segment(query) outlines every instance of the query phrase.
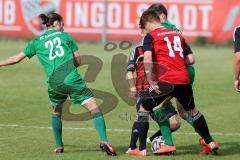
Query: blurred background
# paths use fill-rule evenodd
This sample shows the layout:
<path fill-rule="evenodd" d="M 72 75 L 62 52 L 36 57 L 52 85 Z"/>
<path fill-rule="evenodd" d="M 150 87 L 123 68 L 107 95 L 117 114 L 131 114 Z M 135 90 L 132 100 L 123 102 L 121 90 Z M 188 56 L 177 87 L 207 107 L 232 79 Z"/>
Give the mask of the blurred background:
<path fill-rule="evenodd" d="M 125 40 L 138 41 L 141 39 L 139 35 L 138 24 L 139 18 L 144 10 L 152 3 L 161 3 L 165 4 L 168 10 L 168 19 L 182 30 L 184 35 L 189 42 L 206 43 L 225 44 L 232 40 L 232 33 L 234 29 L 240 22 L 240 0 L 155 0 L 72 0 L 0 0 L 0 36 L 28 38 L 34 37 L 42 33 L 45 29 L 39 24 L 38 15 L 41 13 L 47 13 L 56 12 L 61 14 L 65 20 L 65 31 L 71 34 L 75 39 L 94 40 L 102 41 L 104 44 L 108 40 Z"/>

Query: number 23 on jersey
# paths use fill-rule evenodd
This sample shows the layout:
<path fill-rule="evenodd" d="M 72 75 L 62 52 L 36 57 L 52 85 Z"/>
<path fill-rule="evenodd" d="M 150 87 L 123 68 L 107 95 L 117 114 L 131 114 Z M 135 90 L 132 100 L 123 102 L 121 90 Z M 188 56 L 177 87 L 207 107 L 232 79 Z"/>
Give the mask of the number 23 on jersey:
<path fill-rule="evenodd" d="M 55 37 L 53 40 L 49 40 L 45 42 L 45 48 L 48 48 L 46 49 L 50 48 L 49 55 L 49 59 L 52 60 L 56 58 L 57 57 L 62 57 L 64 54 L 64 50 L 62 46 L 61 45 L 61 39 L 59 37 Z M 52 51 L 54 50 L 55 52 Z"/>

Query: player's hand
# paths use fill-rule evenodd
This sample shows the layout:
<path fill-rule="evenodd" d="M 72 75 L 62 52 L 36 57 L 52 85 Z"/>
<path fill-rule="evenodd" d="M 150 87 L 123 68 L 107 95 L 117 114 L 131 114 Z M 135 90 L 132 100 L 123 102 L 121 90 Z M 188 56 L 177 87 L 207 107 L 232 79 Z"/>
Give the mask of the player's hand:
<path fill-rule="evenodd" d="M 136 97 L 137 92 L 136 87 L 132 87 L 131 89 L 130 87 L 129 93 L 129 97 L 135 99 Z"/>
<path fill-rule="evenodd" d="M 157 83 L 158 82 L 153 81 L 151 82 L 150 83 L 150 88 L 151 88 L 158 94 L 162 93 L 161 92 L 159 89 L 159 87 Z"/>
<path fill-rule="evenodd" d="M 240 80 L 235 80 L 234 85 L 234 86 L 236 90 L 236 91 L 240 92 Z"/>

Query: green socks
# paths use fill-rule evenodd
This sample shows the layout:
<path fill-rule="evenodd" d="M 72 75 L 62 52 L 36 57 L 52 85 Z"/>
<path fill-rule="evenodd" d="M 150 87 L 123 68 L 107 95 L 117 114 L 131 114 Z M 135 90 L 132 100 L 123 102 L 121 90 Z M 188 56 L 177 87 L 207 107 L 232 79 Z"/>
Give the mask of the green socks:
<path fill-rule="evenodd" d="M 165 144 L 170 145 L 168 146 L 172 146 L 174 145 L 173 143 L 170 127 L 169 120 L 166 109 L 163 107 L 160 108 L 154 111 L 155 119 L 159 126 L 163 137 L 165 142 Z"/>
<path fill-rule="evenodd" d="M 54 135 L 56 146 L 57 147 L 63 146 L 62 137 L 62 124 L 61 115 L 52 114 L 52 127 Z M 103 116 L 101 112 L 98 112 L 93 115 L 94 119 L 94 125 L 96 129 L 98 132 L 100 141 L 107 142 L 108 142 L 106 133 L 106 129 L 105 122 Z"/>
<path fill-rule="evenodd" d="M 62 124 L 61 115 L 52 114 L 52 127 L 54 135 L 56 146 L 57 147 L 63 146 L 62 137 Z M 101 112 L 98 112 L 93 115 L 94 119 L 94 125 L 96 129 L 98 132 L 100 141 L 107 142 L 108 142 L 106 133 L 106 129 L 105 122 L 103 116 Z"/>
<path fill-rule="evenodd" d="M 61 115 L 52 114 L 52 127 L 54 135 L 56 146 L 57 147 L 63 146 L 62 137 L 62 124 Z"/>
<path fill-rule="evenodd" d="M 105 121 L 104 120 L 103 116 L 101 112 L 98 112 L 93 114 L 94 120 L 94 125 L 98 133 L 100 141 L 107 142 L 108 142 L 106 131 Z"/>
<path fill-rule="evenodd" d="M 184 120 L 188 122 L 192 127 L 194 127 L 193 122 L 193 120 L 191 116 L 189 115 L 188 114 Z"/>

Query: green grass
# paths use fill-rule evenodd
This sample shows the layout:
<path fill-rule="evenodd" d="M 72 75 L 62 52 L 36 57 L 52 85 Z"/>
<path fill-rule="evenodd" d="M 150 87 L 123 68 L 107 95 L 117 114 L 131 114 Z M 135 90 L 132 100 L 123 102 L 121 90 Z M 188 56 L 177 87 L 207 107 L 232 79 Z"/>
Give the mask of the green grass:
<path fill-rule="evenodd" d="M 108 135 L 110 141 L 116 148 L 118 152 L 118 156 L 113 158 L 108 157 L 101 152 L 98 147 L 98 138 L 96 132 L 90 129 L 84 130 L 74 130 L 68 128 L 93 128 L 93 121 L 79 122 L 64 122 L 64 139 L 66 152 L 61 155 L 53 155 L 54 143 L 51 129 L 45 127 L 50 127 L 50 121 L 51 109 L 48 102 L 47 87 L 43 71 L 37 59 L 33 57 L 30 61 L 26 59 L 20 64 L 13 66 L 0 68 L 0 93 L 1 97 L 0 112 L 0 160 L 22 159 L 26 160 L 45 159 L 43 160 L 62 159 L 66 160 L 75 159 L 120 159 L 124 160 L 129 159 L 140 159 L 125 154 L 130 138 L 130 131 L 121 132 L 109 130 Z M 197 59 L 196 70 L 197 74 L 194 86 L 195 97 L 197 106 L 205 115 L 212 133 L 221 133 L 224 135 L 215 135 L 214 137 L 220 144 L 219 156 L 199 156 L 198 153 L 202 149 L 198 144 L 198 136 L 188 133 L 193 133 L 193 129 L 184 122 L 179 130 L 173 134 L 174 140 L 177 147 L 177 153 L 172 157 L 165 156 L 161 157 L 151 155 L 148 147 L 149 153 L 146 159 L 180 159 L 184 160 L 203 159 L 240 159 L 240 154 L 239 150 L 240 126 L 239 119 L 240 107 L 239 94 L 234 91 L 232 80 L 232 60 L 233 54 L 231 48 L 219 47 L 192 47 Z M 103 67 L 95 82 L 88 85 L 92 88 L 109 92 L 117 96 L 116 92 L 113 87 L 110 76 L 111 72 L 111 62 L 113 55 L 120 53 L 128 54 L 129 50 L 125 51 L 118 50 L 111 52 L 104 52 L 103 46 L 96 44 L 85 44 L 80 44 L 80 50 L 82 54 L 94 55 L 100 58 L 103 62 Z M 105 116 L 108 129 L 125 129 L 130 130 L 134 119 L 135 109 L 133 106 L 129 106 L 118 97 L 119 101 L 117 108 Z M 0 40 L 0 59 L 3 59 L 18 52 L 25 46 L 26 42 L 19 40 Z M 157 125 L 153 122 L 151 122 L 150 130 L 153 131 L 157 130 Z M 84 74 L 86 67 L 80 67 L 81 73 Z M 83 112 L 75 107 L 73 112 Z M 236 135 L 230 136 L 226 134 L 237 133 Z M 31 126 L 39 126 L 44 128 L 33 127 Z M 8 126 L 16 124 L 20 126 Z"/>

